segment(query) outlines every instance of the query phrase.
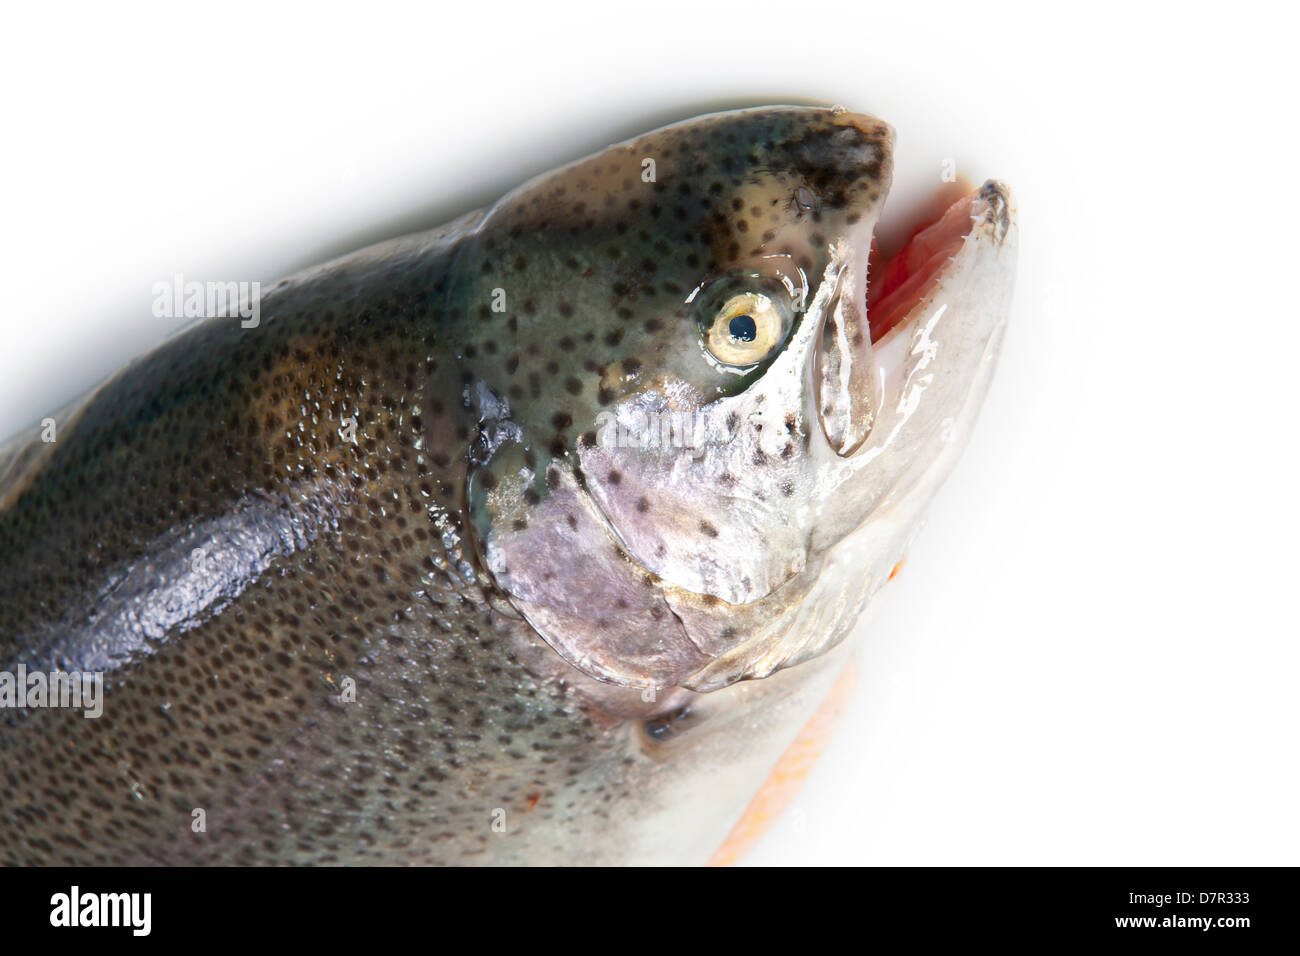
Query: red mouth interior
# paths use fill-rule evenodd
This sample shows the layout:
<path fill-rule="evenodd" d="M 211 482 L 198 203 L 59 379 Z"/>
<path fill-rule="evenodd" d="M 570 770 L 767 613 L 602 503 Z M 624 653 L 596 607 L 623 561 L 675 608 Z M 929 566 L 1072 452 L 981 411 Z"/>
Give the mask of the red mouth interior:
<path fill-rule="evenodd" d="M 907 241 L 897 250 L 881 246 L 873 235 L 868 265 L 867 308 L 872 342 L 876 342 L 908 315 L 931 290 L 943 269 L 959 250 L 972 225 L 972 206 L 978 192 L 968 180 L 960 177 L 957 182 L 946 184 L 926 204 Z"/>

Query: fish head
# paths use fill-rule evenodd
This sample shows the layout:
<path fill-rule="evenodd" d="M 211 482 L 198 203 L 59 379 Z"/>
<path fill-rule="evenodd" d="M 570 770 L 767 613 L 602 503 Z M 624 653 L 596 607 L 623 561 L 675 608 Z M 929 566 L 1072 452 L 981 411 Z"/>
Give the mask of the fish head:
<path fill-rule="evenodd" d="M 600 681 L 709 690 L 801 661 L 837 643 L 902 554 L 933 492 L 961 449 L 996 359 L 1014 275 L 1015 227 L 1008 191 L 996 182 L 966 193 L 888 260 L 872 256 L 874 233 L 892 177 L 892 129 L 875 118 L 839 109 L 773 107 L 716 114 L 656 131 L 532 181 L 487 212 L 458 258 L 451 301 L 470 331 L 461 353 L 464 406 L 474 422 L 466 500 L 470 526 L 487 585 L 571 664 Z"/>

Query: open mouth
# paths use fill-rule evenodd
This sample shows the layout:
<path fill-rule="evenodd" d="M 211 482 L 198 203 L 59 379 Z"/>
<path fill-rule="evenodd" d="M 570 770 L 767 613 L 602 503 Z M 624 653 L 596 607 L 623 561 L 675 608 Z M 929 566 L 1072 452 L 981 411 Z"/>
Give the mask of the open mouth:
<path fill-rule="evenodd" d="M 959 177 L 957 181 L 943 186 L 933 194 L 915 218 L 902 231 L 905 240 L 880 238 L 880 228 L 873 236 L 869 255 L 866 305 L 872 343 L 877 342 L 907 317 L 930 294 L 974 227 L 987 214 L 992 192 L 1001 195 L 1001 185 L 991 182 L 978 189 L 967 179 Z M 898 233 L 897 224 L 885 221 L 885 234 Z"/>
<path fill-rule="evenodd" d="M 976 190 L 968 179 L 959 178 L 935 191 L 917 212 L 874 220 L 869 247 L 863 251 L 864 236 L 857 237 L 857 256 L 840 291 L 849 291 L 857 302 L 837 300 L 828 310 L 815 357 L 814 398 L 825 436 L 837 455 L 848 458 L 863 446 L 886 402 L 885 391 L 913 353 L 909 344 L 913 320 L 929 312 L 939 297 L 966 303 L 959 313 L 980 315 L 984 283 L 997 280 L 1006 267 L 990 268 L 1013 227 L 1009 189 L 992 179 Z M 945 355 L 957 355 L 963 350 L 950 335 Z"/>

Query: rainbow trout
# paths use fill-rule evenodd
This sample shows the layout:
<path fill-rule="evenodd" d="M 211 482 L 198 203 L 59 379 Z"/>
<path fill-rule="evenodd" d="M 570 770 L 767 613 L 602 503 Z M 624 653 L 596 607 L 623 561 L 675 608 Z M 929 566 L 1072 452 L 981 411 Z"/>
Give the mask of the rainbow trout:
<path fill-rule="evenodd" d="M 994 369 L 1013 287 L 1016 227 L 1008 190 L 996 181 L 961 192 L 896 251 L 876 249 L 872 236 L 892 177 L 892 130 L 877 119 L 839 109 L 772 107 L 715 114 L 655 131 L 526 183 L 491 207 L 433 231 L 377 245 L 277 283 L 259 296 L 260 321 L 201 320 L 0 451 L 0 859 L 8 864 L 690 863 L 707 861 L 742 824 L 767 778 L 829 693 L 845 660 L 837 645 L 904 555 L 929 501 L 962 449 Z"/>

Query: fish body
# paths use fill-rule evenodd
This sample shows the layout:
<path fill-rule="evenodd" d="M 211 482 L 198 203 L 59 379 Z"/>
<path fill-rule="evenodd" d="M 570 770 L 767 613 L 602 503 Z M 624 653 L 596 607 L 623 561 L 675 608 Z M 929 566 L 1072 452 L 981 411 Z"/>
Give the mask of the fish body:
<path fill-rule="evenodd" d="M 837 679 L 846 652 L 837 646 L 900 559 L 967 435 L 996 360 L 1014 273 L 1015 225 L 1006 188 L 992 183 L 962 199 L 956 233 L 934 226 L 880 311 L 901 313 L 892 329 L 875 329 L 866 304 L 871 232 L 890 184 L 892 129 L 850 111 L 775 107 L 718 114 L 659 130 L 527 183 L 495 205 L 436 230 L 375 246 L 278 283 L 261 296 L 259 324 L 205 320 L 138 360 L 59 416 L 53 442 L 38 428 L 0 449 L 0 669 L 103 674 L 102 715 L 40 705 L 0 709 L 0 862 L 15 864 L 675 863 L 708 860 Z"/>

